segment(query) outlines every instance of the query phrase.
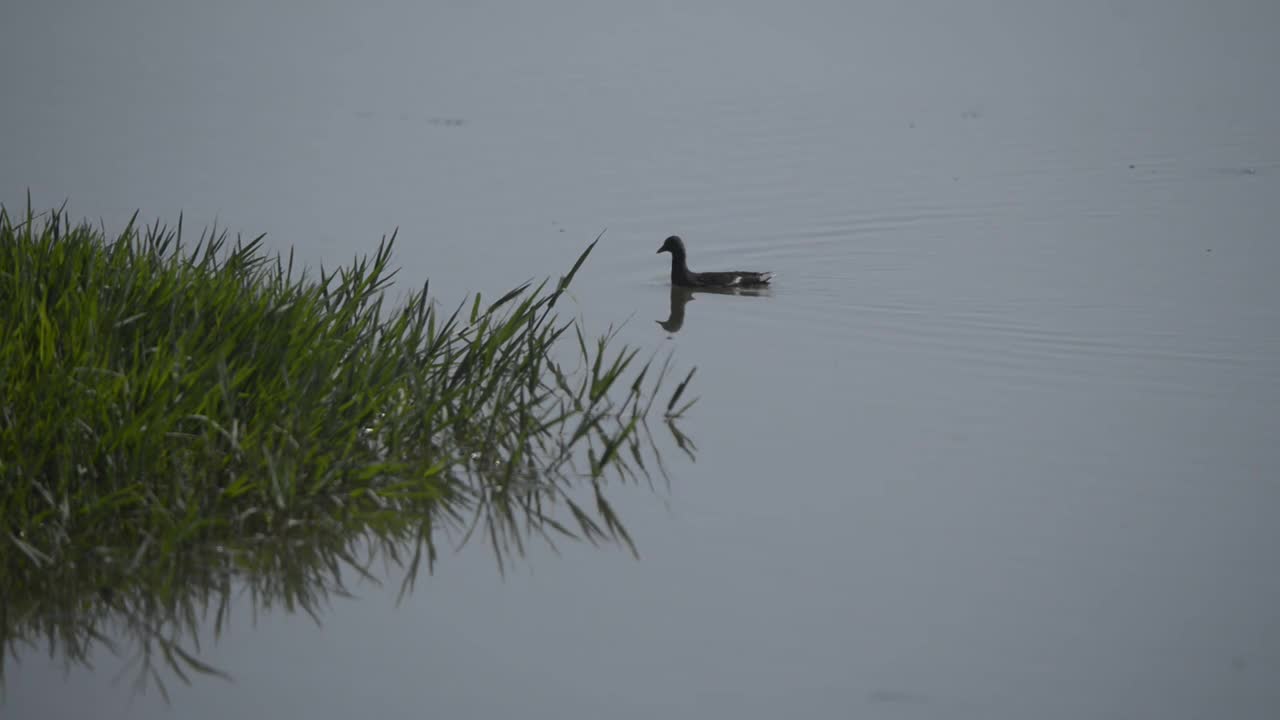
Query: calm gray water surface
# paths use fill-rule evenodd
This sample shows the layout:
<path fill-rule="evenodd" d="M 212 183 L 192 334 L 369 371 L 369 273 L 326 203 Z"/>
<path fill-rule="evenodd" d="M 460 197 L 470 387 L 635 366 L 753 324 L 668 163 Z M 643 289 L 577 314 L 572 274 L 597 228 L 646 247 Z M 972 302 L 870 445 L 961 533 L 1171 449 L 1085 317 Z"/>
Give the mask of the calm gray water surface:
<path fill-rule="evenodd" d="M 661 3 L 329 3 L 19 2 L 7 4 L 0 54 L 0 202 L 58 205 L 116 228 L 131 214 L 227 225 L 331 267 L 367 250 L 398 225 L 405 288 L 427 279 L 447 303 L 561 271 L 602 228 L 608 231 L 575 286 L 576 311 L 593 329 L 624 321 L 623 340 L 697 368 L 698 403 L 683 427 L 700 446 L 696 464 L 670 455 L 671 488 L 614 495 L 642 556 L 584 546 L 534 550 L 502 580 L 482 546 L 453 555 L 399 607 L 391 589 L 359 585 L 360 600 L 335 601 L 318 629 L 305 615 L 243 613 L 202 658 L 236 675 L 174 689 L 173 707 L 112 680 L 122 663 L 103 651 L 96 671 L 64 669 L 37 649 L 8 663 L 3 717 L 1047 718 L 1280 718 L 1280 282 L 1280 43 L 1280 3 L 1264 1 Z M 768 297 L 693 296 L 677 333 L 658 325 L 673 313 L 659 243 L 672 232 L 687 239 L 694 269 L 774 269 L 777 285 Z"/>

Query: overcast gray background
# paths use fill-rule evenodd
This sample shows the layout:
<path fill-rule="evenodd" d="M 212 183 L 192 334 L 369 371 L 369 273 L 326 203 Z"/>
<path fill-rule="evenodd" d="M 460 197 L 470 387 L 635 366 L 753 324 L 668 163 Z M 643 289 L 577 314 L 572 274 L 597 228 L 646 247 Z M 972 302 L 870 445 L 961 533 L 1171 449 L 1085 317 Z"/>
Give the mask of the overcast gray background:
<path fill-rule="evenodd" d="M 96 671 L 63 671 L 38 650 L 8 662 L 3 717 L 890 718 L 1274 718 L 1280 715 L 1280 437 L 1280 202 L 1280 2 L 539 2 L 536 3 L 6 2 L 0 46 L 0 203 L 58 205 L 117 229 L 129 215 L 225 225 L 330 267 L 366 251 L 397 226 L 404 289 L 428 279 L 446 304 L 563 270 L 601 229 L 609 229 L 574 287 L 575 311 L 595 330 L 626 320 L 621 337 L 648 352 L 674 349 L 680 367 L 698 366 L 698 404 L 683 427 L 700 446 L 697 464 L 670 455 L 671 489 L 624 488 L 613 495 L 643 556 L 582 546 L 535 550 L 503 581 L 482 546 L 450 556 L 405 604 L 371 586 L 323 614 L 323 626 L 275 610 L 252 627 L 247 611 L 203 658 L 237 677 L 176 689 L 172 708 L 111 681 L 121 663 L 104 654 Z M 780 273 L 770 298 L 696 296 L 676 334 L 653 324 L 670 313 L 661 238 L 683 234 L 695 269 L 770 269 Z"/>

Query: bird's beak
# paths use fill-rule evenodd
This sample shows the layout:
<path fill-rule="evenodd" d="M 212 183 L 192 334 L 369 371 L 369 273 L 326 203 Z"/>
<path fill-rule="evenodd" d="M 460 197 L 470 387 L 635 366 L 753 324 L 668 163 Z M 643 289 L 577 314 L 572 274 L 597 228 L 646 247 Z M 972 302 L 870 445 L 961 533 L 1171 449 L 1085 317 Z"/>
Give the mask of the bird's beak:
<path fill-rule="evenodd" d="M 666 249 L 665 247 L 664 247 L 657 250 L 658 251 L 654 254 L 660 254 L 667 250 Z"/>

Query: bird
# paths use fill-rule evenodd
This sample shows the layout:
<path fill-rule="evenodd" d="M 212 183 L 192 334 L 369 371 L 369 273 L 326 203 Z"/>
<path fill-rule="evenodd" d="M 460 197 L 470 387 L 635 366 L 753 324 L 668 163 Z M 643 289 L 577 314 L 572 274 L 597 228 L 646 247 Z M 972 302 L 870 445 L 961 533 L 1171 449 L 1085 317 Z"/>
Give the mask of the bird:
<path fill-rule="evenodd" d="M 706 272 L 700 273 L 688 270 L 685 245 L 680 237 L 673 235 L 668 237 L 656 253 L 670 252 L 672 257 L 671 281 L 673 286 L 693 288 L 737 288 L 760 287 L 767 286 L 775 275 L 771 272 L 734 271 Z"/>

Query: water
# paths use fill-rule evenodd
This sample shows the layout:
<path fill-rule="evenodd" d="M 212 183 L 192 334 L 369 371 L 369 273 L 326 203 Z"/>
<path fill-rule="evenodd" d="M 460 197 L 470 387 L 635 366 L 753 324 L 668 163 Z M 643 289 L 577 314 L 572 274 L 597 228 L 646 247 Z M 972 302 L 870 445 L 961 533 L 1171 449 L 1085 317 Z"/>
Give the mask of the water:
<path fill-rule="evenodd" d="M 26 195 L 117 226 L 134 210 L 199 226 L 215 220 L 333 266 L 398 226 L 405 287 L 426 280 L 448 301 L 563 271 L 590 238 L 608 231 L 575 285 L 576 310 L 593 329 L 625 321 L 620 338 L 649 352 L 674 349 L 680 367 L 697 366 L 697 404 L 683 427 L 699 445 L 696 463 L 671 455 L 672 486 L 615 497 L 642 556 L 569 544 L 558 555 L 537 546 L 502 579 L 480 547 L 449 556 L 406 602 L 366 583 L 313 621 L 277 610 L 251 621 L 246 611 L 201 658 L 236 675 L 174 688 L 173 707 L 112 680 L 121 663 L 102 652 L 97 671 L 63 670 L 36 649 L 7 664 L 4 717 L 347 716 L 541 717 L 1270 718 L 1280 714 L 1280 576 L 1275 570 L 1280 500 L 1280 242 L 1280 94 L 1274 81 L 1280 4 L 1116 2 L 698 4 L 546 3 L 479 8 L 457 5 L 303 6 L 29 3 L 10 11 L 0 65 L 7 107 L 0 115 L 0 199 L 12 208 Z M 766 297 L 695 294 L 675 332 L 662 238 L 683 235 L 693 269 L 771 269 L 779 275 Z"/>

